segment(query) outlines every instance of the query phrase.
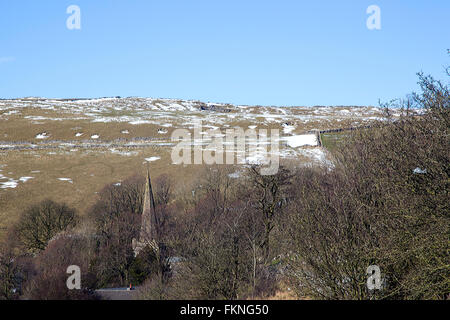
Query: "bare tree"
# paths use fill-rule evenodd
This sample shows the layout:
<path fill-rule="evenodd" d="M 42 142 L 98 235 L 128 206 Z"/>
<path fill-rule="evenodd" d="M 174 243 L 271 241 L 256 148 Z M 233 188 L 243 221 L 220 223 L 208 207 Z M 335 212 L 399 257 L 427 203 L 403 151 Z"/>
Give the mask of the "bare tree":
<path fill-rule="evenodd" d="M 65 231 L 75 226 L 77 220 L 75 210 L 70 208 L 64 204 L 59 204 L 50 200 L 46 200 L 36 205 L 32 206 L 23 213 L 16 227 L 18 237 L 27 249 L 33 252 L 38 252 L 45 249 L 49 240 L 51 239 L 60 232 Z"/>
<path fill-rule="evenodd" d="M 450 269 L 448 265 L 448 251 L 449 209 L 448 205 L 449 157 L 449 117 L 450 95 L 447 87 L 431 78 L 419 75 L 423 92 L 415 97 L 414 103 L 424 111 L 419 117 L 406 107 L 405 113 L 399 119 L 352 132 L 334 153 L 335 169 L 330 172 L 303 170 L 296 175 L 296 189 L 289 207 L 290 217 L 289 235 L 292 239 L 290 250 L 290 278 L 294 287 L 300 295 L 308 295 L 315 298 L 342 299 L 442 299 L 448 298 Z M 374 263 L 382 269 L 383 290 L 371 292 L 366 287 L 366 268 Z"/>
<path fill-rule="evenodd" d="M 89 255 L 94 252 L 90 248 L 91 246 L 89 237 L 73 234 L 65 234 L 49 242 L 49 246 L 34 259 L 36 271 L 35 275 L 26 282 L 24 290 L 24 298 L 34 300 L 84 300 L 97 299 L 92 290 L 95 286 L 96 280 L 94 273 L 90 272 L 89 263 L 93 258 Z M 81 288 L 71 290 L 67 288 L 66 281 L 69 276 L 66 269 L 72 265 L 80 266 L 81 271 Z"/>
<path fill-rule="evenodd" d="M 253 206 L 260 212 L 264 227 L 263 235 L 261 243 L 259 244 L 263 251 L 264 261 L 268 261 L 270 257 L 270 236 L 275 224 L 275 218 L 281 211 L 286 200 L 286 192 L 287 187 L 290 183 L 291 176 L 287 168 L 281 167 L 276 175 L 261 175 L 257 167 L 253 166 L 249 169 L 248 173 L 251 185 L 251 190 L 250 195 L 252 198 Z"/>

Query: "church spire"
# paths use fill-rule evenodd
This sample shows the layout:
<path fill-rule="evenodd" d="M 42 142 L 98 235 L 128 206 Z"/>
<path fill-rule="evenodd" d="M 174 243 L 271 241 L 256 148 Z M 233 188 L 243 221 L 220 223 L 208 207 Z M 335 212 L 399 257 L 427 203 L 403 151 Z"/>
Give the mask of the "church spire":
<path fill-rule="evenodd" d="M 153 246 L 154 243 L 156 243 L 158 236 L 158 219 L 157 219 L 155 202 L 152 189 L 151 179 L 148 166 L 147 168 L 147 174 L 144 195 L 143 207 L 141 219 L 141 227 L 139 236 L 139 240 L 133 239 L 133 249 L 136 255 L 147 245 Z"/>

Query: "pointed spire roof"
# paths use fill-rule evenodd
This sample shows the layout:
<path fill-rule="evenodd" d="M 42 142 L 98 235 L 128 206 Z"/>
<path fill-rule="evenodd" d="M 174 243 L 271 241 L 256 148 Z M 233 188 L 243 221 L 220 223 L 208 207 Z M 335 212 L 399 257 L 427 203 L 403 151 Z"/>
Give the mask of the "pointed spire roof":
<path fill-rule="evenodd" d="M 155 202 L 153 194 L 149 169 L 147 166 L 147 173 L 145 191 L 144 195 L 143 210 L 141 220 L 140 241 L 143 242 L 155 240 L 157 236 L 157 219 L 155 207 Z"/>

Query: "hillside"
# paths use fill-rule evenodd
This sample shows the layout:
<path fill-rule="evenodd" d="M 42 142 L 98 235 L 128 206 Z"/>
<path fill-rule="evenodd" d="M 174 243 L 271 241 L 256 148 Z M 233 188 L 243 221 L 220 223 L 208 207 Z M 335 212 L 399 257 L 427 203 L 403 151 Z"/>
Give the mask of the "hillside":
<path fill-rule="evenodd" d="M 195 179 L 199 166 L 173 165 L 170 157 L 172 148 L 177 143 L 171 140 L 171 133 L 176 129 L 187 129 L 191 132 L 201 120 L 202 133 L 212 129 L 219 134 L 232 127 L 280 130 L 280 158 L 283 163 L 292 165 L 319 164 L 331 165 L 330 159 L 325 150 L 319 147 L 317 140 L 309 131 L 363 126 L 375 120 L 382 119 L 383 113 L 381 109 L 373 107 L 284 107 L 236 106 L 227 104 L 167 99 L 135 98 L 110 98 L 73 100 L 63 99 L 24 98 L 11 100 L 0 100 L 0 219 L 1 235 L 4 236 L 6 228 L 17 219 L 19 213 L 31 204 L 46 198 L 67 202 L 82 213 L 93 203 L 97 192 L 107 183 L 119 183 L 130 175 L 143 173 L 146 163 L 150 162 L 152 174 L 169 173 L 179 179 L 177 185 L 181 186 L 190 185 Z M 207 142 L 192 139 L 192 145 L 203 144 Z M 258 162 L 258 157 L 249 161 Z M 239 167 L 235 174 L 239 177 Z"/>

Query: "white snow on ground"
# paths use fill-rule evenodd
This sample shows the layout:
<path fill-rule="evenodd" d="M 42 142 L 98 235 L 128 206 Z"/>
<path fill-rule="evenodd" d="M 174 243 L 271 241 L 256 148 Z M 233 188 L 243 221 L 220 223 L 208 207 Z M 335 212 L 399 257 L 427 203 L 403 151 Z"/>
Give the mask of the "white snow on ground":
<path fill-rule="evenodd" d="M 127 152 L 123 151 L 120 151 L 114 148 L 110 148 L 112 149 L 109 149 L 111 153 L 120 155 L 125 156 L 133 156 L 138 154 L 140 152 L 134 151 Z"/>
<path fill-rule="evenodd" d="M 296 128 L 295 126 L 291 125 L 284 124 L 282 125 L 283 127 L 283 133 L 286 134 L 291 134 Z"/>
<path fill-rule="evenodd" d="M 325 156 L 324 151 L 318 148 L 313 148 L 315 149 L 305 149 L 301 151 L 302 154 L 309 157 L 313 158 L 314 160 L 321 161 L 325 160 Z"/>
<path fill-rule="evenodd" d="M 75 136 L 78 137 L 82 136 L 84 134 L 82 133 L 76 133 Z"/>
<path fill-rule="evenodd" d="M 257 164 L 255 165 L 266 163 L 268 159 L 268 155 L 269 156 L 265 147 L 264 147 L 259 146 L 254 149 L 250 151 L 246 158 L 246 163 L 251 164 Z"/>
<path fill-rule="evenodd" d="M 5 176 L 2 174 L 0 174 L 0 180 L 8 180 L 5 182 L 0 182 L 0 189 L 15 188 L 17 187 L 19 180 L 16 180 L 12 178 L 9 178 Z M 4 166 L 3 164 L 0 168 L 3 168 Z M 12 172 L 8 173 L 11 174 L 11 173 Z M 0 171 L 2 171 L 1 169 Z"/>
<path fill-rule="evenodd" d="M 252 125 L 247 127 L 252 130 L 257 128 L 257 126 L 256 125 Z"/>
<path fill-rule="evenodd" d="M 319 148 L 314 148 L 310 149 L 299 149 L 298 152 L 304 156 L 309 158 L 315 162 L 318 162 L 330 168 L 334 167 L 333 163 L 326 158 L 326 154 L 323 149 Z"/>
<path fill-rule="evenodd" d="M 167 131 L 169 130 L 160 128 L 159 130 L 158 128 L 158 133 L 161 134 L 166 134 L 169 132 Z"/>
<path fill-rule="evenodd" d="M 151 162 L 156 161 L 160 159 L 160 157 L 158 157 L 154 156 L 154 157 L 145 158 L 145 159 L 147 162 Z"/>
<path fill-rule="evenodd" d="M 16 110 L 9 110 L 9 111 L 2 114 L 2 115 L 6 115 L 6 116 L 8 115 L 17 114 L 20 112 Z"/>
<path fill-rule="evenodd" d="M 37 134 L 35 138 L 38 139 L 45 139 L 49 138 L 48 134 L 45 132 Z"/>
<path fill-rule="evenodd" d="M 74 183 L 73 182 L 71 178 L 58 178 L 58 180 L 62 181 L 66 181 L 70 183 Z"/>
<path fill-rule="evenodd" d="M 20 180 L 20 181 L 24 183 L 31 179 L 34 179 L 34 177 L 22 177 L 18 179 Z"/>
<path fill-rule="evenodd" d="M 129 134 L 129 131 L 127 130 L 122 130 L 121 133 L 124 134 Z"/>
<path fill-rule="evenodd" d="M 138 120 L 134 121 L 128 122 L 133 125 L 146 124 L 150 124 L 153 122 L 146 120 Z"/>
<path fill-rule="evenodd" d="M 298 135 L 286 137 L 284 139 L 287 143 L 287 145 L 293 148 L 295 148 L 303 146 L 316 146 L 318 145 L 317 136 L 314 134 L 305 134 L 303 135 Z"/>
<path fill-rule="evenodd" d="M 91 139 L 98 139 L 99 137 L 99 135 L 95 135 L 97 134 L 93 135 L 92 134 Z"/>
<path fill-rule="evenodd" d="M 18 181 L 13 179 L 10 179 L 10 180 L 6 182 L 0 183 L 0 189 L 15 188 L 17 187 L 18 183 Z"/>

